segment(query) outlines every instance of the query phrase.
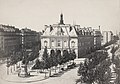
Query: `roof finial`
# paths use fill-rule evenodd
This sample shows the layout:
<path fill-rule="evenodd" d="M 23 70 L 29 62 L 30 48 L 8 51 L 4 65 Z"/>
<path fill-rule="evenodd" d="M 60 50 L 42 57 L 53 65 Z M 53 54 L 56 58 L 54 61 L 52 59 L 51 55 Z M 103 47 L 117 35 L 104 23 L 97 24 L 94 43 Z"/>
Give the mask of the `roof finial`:
<path fill-rule="evenodd" d="M 58 24 L 64 24 L 63 16 L 62 12 L 60 15 L 60 23 Z"/>

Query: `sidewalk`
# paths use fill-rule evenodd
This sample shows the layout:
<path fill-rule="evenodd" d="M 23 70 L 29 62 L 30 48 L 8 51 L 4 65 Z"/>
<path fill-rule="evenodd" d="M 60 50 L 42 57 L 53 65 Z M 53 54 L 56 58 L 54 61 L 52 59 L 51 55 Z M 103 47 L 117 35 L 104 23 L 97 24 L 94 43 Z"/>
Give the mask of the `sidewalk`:
<path fill-rule="evenodd" d="M 23 78 L 19 77 L 18 77 L 17 73 L 3 76 L 2 79 L 8 82 L 21 83 L 27 83 L 41 81 L 47 79 L 48 77 L 45 78 L 45 74 L 43 72 L 43 74 L 35 72 L 31 72 L 31 73 L 30 77 Z"/>
<path fill-rule="evenodd" d="M 31 69 L 30 74 L 32 76 L 24 78 L 18 77 L 18 76 L 17 72 L 16 72 L 12 74 L 2 76 L 2 79 L 8 82 L 21 83 L 28 83 L 41 81 L 45 80 L 49 78 L 49 72 L 47 72 L 46 77 L 45 79 L 45 73 L 39 73 L 35 70 L 32 70 Z M 56 74 L 58 75 L 54 75 L 55 74 L 55 70 L 52 70 L 51 75 L 53 75 L 54 78 L 55 77 L 59 77 L 63 75 L 64 73 L 68 73 L 66 72 L 73 69 L 69 69 L 65 71 L 61 71 L 63 72 L 59 73 L 59 67 L 56 71 Z M 80 64 L 79 63 L 84 61 L 86 59 L 75 59 L 76 64 Z"/>
<path fill-rule="evenodd" d="M 6 64 L 2 65 L 2 68 L 1 69 L 2 69 L 2 74 L 3 76 L 1 76 L 1 79 L 7 81 L 7 82 L 14 82 L 14 83 L 29 83 L 30 82 L 40 81 L 45 79 L 47 79 L 45 78 L 45 74 L 43 73 L 41 74 L 41 73 L 37 73 L 37 71 L 36 71 L 35 70 L 33 71 L 33 70 L 30 70 L 34 63 L 35 64 L 35 62 L 30 62 L 27 67 L 28 68 L 28 72 L 30 72 L 30 76 L 29 77 L 23 78 L 22 77 L 18 77 L 18 69 L 15 71 L 12 70 L 12 73 L 10 72 L 10 68 L 9 68 L 9 75 L 6 74 L 7 70 Z M 20 64 L 21 64 L 21 61 L 20 61 Z M 4 75 L 3 73 L 5 73 Z M 2 69 L 3 68 L 3 69 Z"/>
<path fill-rule="evenodd" d="M 2 79 L 8 82 L 21 83 L 28 83 L 41 81 L 45 80 L 49 78 L 49 71 L 46 71 L 46 76 L 45 78 L 45 73 L 43 73 L 37 72 L 40 70 L 31 70 L 30 72 L 30 76 L 29 77 L 21 78 L 23 77 L 18 77 L 18 76 L 17 72 L 11 73 L 13 74 L 5 75 L 3 76 Z M 59 77 L 63 74 L 70 70 L 72 69 L 70 69 L 63 71 L 59 72 L 59 68 L 57 67 L 56 72 L 56 74 L 54 69 L 52 70 L 51 71 L 51 76 L 54 77 Z"/>

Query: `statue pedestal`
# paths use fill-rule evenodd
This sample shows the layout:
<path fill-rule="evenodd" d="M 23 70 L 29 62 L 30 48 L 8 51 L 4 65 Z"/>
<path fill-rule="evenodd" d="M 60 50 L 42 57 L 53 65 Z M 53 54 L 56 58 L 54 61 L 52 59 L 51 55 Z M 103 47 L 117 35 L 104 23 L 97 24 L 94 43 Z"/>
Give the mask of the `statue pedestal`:
<path fill-rule="evenodd" d="M 26 77 L 30 76 L 30 73 L 27 72 L 27 65 L 21 65 L 21 69 L 19 73 L 18 74 L 19 77 Z"/>

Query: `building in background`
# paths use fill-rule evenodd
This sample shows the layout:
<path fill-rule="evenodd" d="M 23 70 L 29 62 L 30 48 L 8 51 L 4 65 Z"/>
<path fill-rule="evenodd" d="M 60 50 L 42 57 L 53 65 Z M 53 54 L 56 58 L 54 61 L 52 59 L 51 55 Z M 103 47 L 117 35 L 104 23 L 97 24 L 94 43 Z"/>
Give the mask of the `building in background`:
<path fill-rule="evenodd" d="M 94 48 L 94 38 L 93 31 L 91 27 L 86 27 L 88 28 L 83 27 L 85 28 L 81 28 L 77 29 L 78 35 L 78 57 L 85 57 L 85 55 L 91 52 Z"/>
<path fill-rule="evenodd" d="M 112 31 L 103 31 L 102 34 L 102 45 L 103 45 L 113 40 L 113 35 Z"/>
<path fill-rule="evenodd" d="M 99 25 L 99 29 L 93 29 L 94 39 L 94 48 L 96 49 L 100 49 L 101 48 L 101 44 L 102 36 L 100 29 L 100 27 Z"/>
<path fill-rule="evenodd" d="M 19 29 L 14 27 L 15 26 L 3 25 L 1 23 L 0 28 L 0 50 L 4 52 L 5 52 L 6 55 L 11 55 L 12 53 L 20 51 L 21 39 L 21 34 L 19 33 L 21 33 Z"/>
<path fill-rule="evenodd" d="M 17 52 L 21 53 L 22 52 L 22 48 L 23 46 L 24 50 L 28 51 L 29 53 L 29 51 L 33 53 L 34 51 L 34 54 L 38 54 L 37 51 L 38 53 L 41 47 L 40 36 L 41 34 L 38 32 L 34 31 L 30 29 L 25 28 L 20 30 L 19 29 L 14 27 L 15 26 L 3 25 L 1 23 L 0 28 L 0 52 L 4 53 L 3 52 L 8 56 L 10 56 L 16 53 Z"/>
<path fill-rule="evenodd" d="M 25 55 L 26 52 L 26 55 L 32 55 L 33 57 L 34 58 L 38 56 L 40 47 L 40 34 L 37 32 L 27 28 L 23 28 L 25 29 L 21 29 L 22 43 L 21 48 L 22 46 L 22 53 L 23 51 Z"/>

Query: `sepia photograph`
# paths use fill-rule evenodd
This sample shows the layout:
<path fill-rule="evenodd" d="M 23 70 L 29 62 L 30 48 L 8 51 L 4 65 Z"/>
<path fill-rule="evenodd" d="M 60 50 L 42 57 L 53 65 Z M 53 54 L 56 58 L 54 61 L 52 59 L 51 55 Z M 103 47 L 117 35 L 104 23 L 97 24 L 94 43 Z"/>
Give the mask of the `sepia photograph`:
<path fill-rule="evenodd" d="M 0 0 L 0 84 L 120 84 L 120 0 Z"/>

